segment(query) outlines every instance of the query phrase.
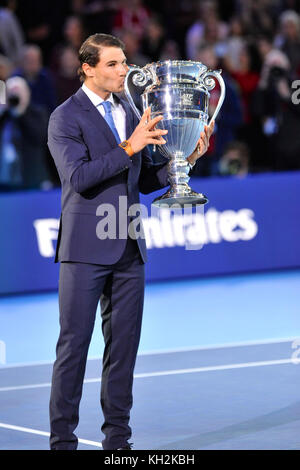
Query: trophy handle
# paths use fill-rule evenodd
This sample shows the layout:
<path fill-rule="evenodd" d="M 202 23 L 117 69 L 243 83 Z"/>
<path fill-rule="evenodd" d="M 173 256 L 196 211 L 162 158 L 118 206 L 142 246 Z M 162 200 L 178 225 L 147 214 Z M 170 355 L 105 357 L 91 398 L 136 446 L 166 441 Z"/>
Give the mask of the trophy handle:
<path fill-rule="evenodd" d="M 133 99 L 130 93 L 128 85 L 128 80 L 132 73 L 135 73 L 135 75 L 132 80 L 132 81 L 135 86 L 139 86 L 141 87 L 145 85 L 151 80 L 153 85 L 154 81 L 153 76 L 152 76 L 150 71 L 136 66 L 131 66 L 125 78 L 124 88 L 125 94 L 128 100 L 130 105 L 138 118 L 141 119 L 141 115 L 135 104 Z"/>
<path fill-rule="evenodd" d="M 218 82 L 220 86 L 221 90 L 221 94 L 216 108 L 210 120 L 208 126 L 211 122 L 215 120 L 219 112 L 224 100 L 225 96 L 225 84 L 223 79 L 221 75 L 221 70 L 217 70 L 219 71 L 209 71 L 204 74 L 201 78 L 203 79 L 204 83 L 204 84 L 208 90 L 212 90 L 213 89 L 215 85 L 215 80 L 210 77 L 214 77 Z"/>

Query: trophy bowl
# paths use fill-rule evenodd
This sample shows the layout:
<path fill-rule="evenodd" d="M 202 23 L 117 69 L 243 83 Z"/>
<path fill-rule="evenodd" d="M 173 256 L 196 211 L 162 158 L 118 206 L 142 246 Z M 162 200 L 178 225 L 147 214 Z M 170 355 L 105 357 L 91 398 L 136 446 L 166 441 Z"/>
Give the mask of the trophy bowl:
<path fill-rule="evenodd" d="M 156 207 L 176 205 L 182 207 L 187 204 L 195 206 L 208 202 L 207 196 L 193 191 L 188 184 L 190 168 L 187 158 L 194 152 L 198 141 L 209 118 L 208 113 L 210 92 L 215 86 L 215 80 L 219 82 L 221 91 L 220 97 L 216 108 L 209 122 L 215 119 L 222 105 L 225 95 L 225 85 L 220 71 L 208 70 L 206 66 L 200 62 L 177 60 L 170 60 L 148 64 L 142 68 L 134 66 L 130 68 L 125 80 L 125 94 L 133 110 L 140 119 L 141 115 L 136 106 L 129 89 L 130 85 L 129 79 L 137 90 L 143 88 L 140 95 L 143 112 L 150 106 L 152 119 L 160 114 L 163 118 L 155 127 L 168 130 L 168 134 L 164 136 L 166 143 L 158 146 L 159 151 L 168 161 L 168 180 L 171 186 L 167 192 L 153 201 Z"/>

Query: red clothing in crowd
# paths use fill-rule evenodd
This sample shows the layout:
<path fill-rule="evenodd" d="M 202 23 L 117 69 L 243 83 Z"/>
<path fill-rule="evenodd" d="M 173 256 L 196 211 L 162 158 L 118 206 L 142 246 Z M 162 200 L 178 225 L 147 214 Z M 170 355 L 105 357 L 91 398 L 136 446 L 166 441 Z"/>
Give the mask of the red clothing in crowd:
<path fill-rule="evenodd" d="M 252 94 L 257 87 L 259 79 L 259 73 L 249 71 L 245 73 L 243 72 L 232 72 L 231 75 L 234 80 L 238 83 L 240 90 L 243 107 L 244 121 L 247 125 L 251 120 L 251 116 L 249 110 L 249 105 L 251 98 Z"/>

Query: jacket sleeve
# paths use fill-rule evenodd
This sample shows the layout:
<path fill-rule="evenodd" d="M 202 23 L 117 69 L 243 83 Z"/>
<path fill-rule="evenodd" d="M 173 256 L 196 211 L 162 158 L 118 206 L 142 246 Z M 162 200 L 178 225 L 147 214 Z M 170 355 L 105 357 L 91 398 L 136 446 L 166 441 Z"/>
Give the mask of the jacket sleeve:
<path fill-rule="evenodd" d="M 122 148 L 117 147 L 105 154 L 101 154 L 101 157 L 91 161 L 88 149 L 83 139 L 80 127 L 72 116 L 68 116 L 58 108 L 51 116 L 48 128 L 48 146 L 57 168 L 59 175 L 71 184 L 75 192 L 81 193 L 94 186 L 99 184 L 108 179 L 129 168 L 132 164 L 130 158 Z"/>

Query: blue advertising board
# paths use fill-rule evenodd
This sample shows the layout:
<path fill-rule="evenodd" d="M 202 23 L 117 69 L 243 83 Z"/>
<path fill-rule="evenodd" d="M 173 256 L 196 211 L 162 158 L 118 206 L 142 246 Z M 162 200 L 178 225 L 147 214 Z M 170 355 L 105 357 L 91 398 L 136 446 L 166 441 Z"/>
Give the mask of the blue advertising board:
<path fill-rule="evenodd" d="M 193 189 L 207 195 L 210 202 L 203 207 L 187 211 L 154 210 L 151 201 L 166 190 L 140 196 L 143 207 L 143 222 L 148 250 L 148 261 L 146 265 L 146 279 L 150 281 L 201 276 L 227 274 L 265 270 L 300 267 L 300 211 L 299 207 L 300 193 L 300 172 L 287 172 L 285 173 L 249 175 L 245 178 L 193 178 L 189 181 Z M 0 194 L 0 294 L 6 294 L 57 289 L 59 272 L 59 265 L 54 263 L 54 256 L 58 231 L 60 211 L 60 189 L 44 192 L 34 191 Z"/>

